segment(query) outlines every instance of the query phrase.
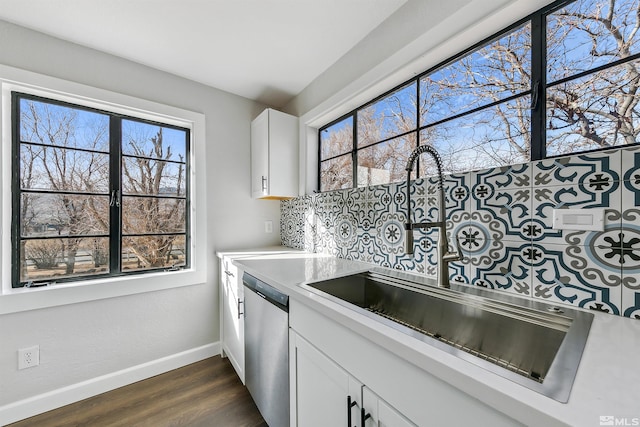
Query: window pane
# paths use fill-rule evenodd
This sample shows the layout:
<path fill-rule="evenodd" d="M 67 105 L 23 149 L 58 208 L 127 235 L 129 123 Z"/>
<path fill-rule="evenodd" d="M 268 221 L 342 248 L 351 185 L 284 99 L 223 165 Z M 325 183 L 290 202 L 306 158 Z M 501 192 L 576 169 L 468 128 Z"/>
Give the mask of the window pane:
<path fill-rule="evenodd" d="M 547 16 L 547 79 L 548 83 L 627 57 L 640 51 L 640 34 L 637 30 L 640 18 L 637 0 L 606 1 L 600 0 L 579 0 Z"/>
<path fill-rule="evenodd" d="M 531 54 L 530 24 L 527 24 L 478 50 L 421 79 L 420 84 L 420 97 L 421 127 L 494 102 L 530 90 Z"/>
<path fill-rule="evenodd" d="M 21 267 L 20 280 L 24 282 L 34 280 L 54 280 L 71 277 L 104 274 L 109 272 L 109 246 L 107 238 L 63 238 L 59 239 L 42 239 L 21 241 L 20 262 Z"/>
<path fill-rule="evenodd" d="M 350 152 L 353 150 L 353 117 L 349 117 L 327 128 L 320 131 L 320 150 L 321 148 L 320 160 L 324 160 L 342 154 Z"/>
<path fill-rule="evenodd" d="M 346 155 L 322 162 L 320 165 L 320 190 L 325 191 L 352 188 L 353 186 L 353 164 L 351 154 Z"/>
<path fill-rule="evenodd" d="M 20 151 L 20 174 L 21 188 L 26 189 L 60 191 L 109 193 L 109 155 L 76 150 L 45 147 L 28 144 L 21 144 Z"/>
<path fill-rule="evenodd" d="M 122 164 L 123 171 L 122 182 L 123 194 L 154 195 L 177 196 L 183 197 L 186 193 L 185 178 L 185 164 L 161 161 L 146 158 L 130 157 L 124 157 Z"/>
<path fill-rule="evenodd" d="M 187 137 L 187 131 L 179 129 L 172 128 L 130 120 L 122 120 L 122 148 L 123 154 L 128 155 L 139 156 L 163 160 L 186 161 Z"/>
<path fill-rule="evenodd" d="M 109 117 L 104 114 L 23 98 L 20 102 L 20 141 L 49 145 L 109 152 Z"/>
<path fill-rule="evenodd" d="M 122 238 L 122 271 L 142 270 L 158 268 L 167 268 L 185 265 L 186 255 L 184 235 L 171 235 L 167 236 L 148 236 L 128 237 Z"/>
<path fill-rule="evenodd" d="M 168 199 L 144 197 L 123 197 L 122 202 L 122 211 L 123 233 L 128 234 L 143 234 L 166 233 L 184 232 L 186 229 L 185 220 L 186 216 L 186 201 L 182 199 Z"/>
<path fill-rule="evenodd" d="M 635 143 L 640 132 L 640 108 L 638 104 L 640 97 L 636 89 L 640 75 L 640 60 L 615 67 L 609 68 L 593 74 L 547 89 L 547 155 L 551 156 Z"/>
<path fill-rule="evenodd" d="M 358 111 L 357 115 L 358 127 L 358 147 L 363 147 L 388 138 L 416 129 L 417 111 L 417 94 L 416 83 L 414 82 L 409 85 L 400 89 L 383 99 Z"/>
<path fill-rule="evenodd" d="M 88 196 L 61 194 L 22 193 L 20 209 L 21 215 L 21 237 L 69 236 L 107 234 L 109 230 L 109 196 Z"/>
<path fill-rule="evenodd" d="M 437 149 L 443 160 L 443 172 L 452 173 L 520 163 L 529 161 L 530 143 L 530 96 L 523 96 L 514 100 L 425 129 L 420 134 L 420 144 L 431 144 Z"/>
<path fill-rule="evenodd" d="M 362 149 L 358 153 L 358 187 L 383 184 L 406 180 L 406 173 L 405 169 L 409 155 L 416 146 L 416 137 L 414 133 Z"/>

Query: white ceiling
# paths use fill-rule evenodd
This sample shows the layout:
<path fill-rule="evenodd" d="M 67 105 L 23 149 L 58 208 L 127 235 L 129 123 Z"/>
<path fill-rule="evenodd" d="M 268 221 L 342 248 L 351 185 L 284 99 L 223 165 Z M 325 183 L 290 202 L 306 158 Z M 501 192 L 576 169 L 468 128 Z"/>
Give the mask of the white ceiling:
<path fill-rule="evenodd" d="M 0 0 L 0 19 L 131 60 L 276 107 L 284 105 L 408 0 Z"/>

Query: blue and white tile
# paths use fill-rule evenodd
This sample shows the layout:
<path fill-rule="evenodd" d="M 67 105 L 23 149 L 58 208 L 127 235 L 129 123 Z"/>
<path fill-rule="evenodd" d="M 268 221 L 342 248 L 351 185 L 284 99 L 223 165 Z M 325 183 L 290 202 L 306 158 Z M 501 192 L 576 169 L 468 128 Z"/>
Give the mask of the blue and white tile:
<path fill-rule="evenodd" d="M 364 187 L 348 190 L 345 194 L 345 198 L 346 212 L 350 213 L 357 219 L 358 223 L 369 216 L 369 209 L 368 205 L 367 198 L 368 189 Z"/>
<path fill-rule="evenodd" d="M 394 184 L 389 184 L 385 185 L 382 185 L 371 187 L 367 193 L 367 207 L 374 225 L 382 215 L 389 212 L 395 212 L 396 210 L 394 199 L 394 191 L 397 186 Z"/>
<path fill-rule="evenodd" d="M 470 175 L 470 183 L 473 194 L 504 190 L 513 190 L 525 188 L 531 188 L 531 165 L 527 163 L 493 168 L 471 172 Z"/>
<path fill-rule="evenodd" d="M 623 315 L 629 317 L 640 318 L 640 207 L 637 207 L 633 197 L 625 197 L 623 202 L 622 225 L 621 233 L 618 239 L 612 236 L 612 242 L 618 241 L 621 249 L 619 255 L 622 261 L 623 306 Z"/>
<path fill-rule="evenodd" d="M 370 231 L 363 231 L 358 229 L 357 243 L 352 255 L 355 259 L 360 261 L 372 263 L 376 263 L 373 257 L 376 255 L 374 243 L 374 238 Z"/>
<path fill-rule="evenodd" d="M 376 222 L 375 226 L 375 230 L 373 234 L 375 247 L 377 251 L 388 256 L 402 254 L 404 253 L 405 236 L 404 229 L 405 215 L 402 213 L 395 213 L 389 212 L 381 215 Z"/>
<path fill-rule="evenodd" d="M 621 268 L 619 264 L 608 257 L 609 250 L 595 246 L 561 245 L 544 243 L 544 245 L 536 244 L 532 245 L 532 296 L 537 299 L 607 312 L 613 314 L 620 314 L 622 299 L 621 276 Z"/>
<path fill-rule="evenodd" d="M 457 231 L 469 226 L 470 220 L 468 213 L 471 205 L 471 192 L 469 183 L 470 177 L 470 173 L 454 174 L 446 176 L 444 184 L 446 210 L 447 228 L 450 235 L 449 238 L 453 239 Z"/>
<path fill-rule="evenodd" d="M 485 198 L 476 198 L 479 196 L 474 193 L 474 208 L 470 224 L 490 230 L 490 238 L 499 239 L 522 244 L 531 241 L 531 215 L 532 209 L 531 190 L 526 188 L 511 190 L 501 190 L 492 192 Z"/>
<path fill-rule="evenodd" d="M 565 186 L 579 185 L 590 191 L 602 192 L 620 180 L 621 166 L 621 152 L 617 149 L 598 152 L 541 160 L 532 163 L 532 187 Z"/>
<path fill-rule="evenodd" d="M 640 185 L 640 145 L 635 145 L 621 150 L 621 180 L 633 182 L 633 188 L 638 188 Z"/>
<path fill-rule="evenodd" d="M 583 187 L 579 185 L 542 187 L 533 189 L 532 208 L 532 225 L 536 226 L 532 233 L 532 241 L 537 242 L 542 242 L 550 244 L 570 244 L 569 236 L 574 236 L 576 232 L 572 230 L 553 229 L 553 209 L 604 209 L 605 229 L 621 228 L 621 221 L 619 213 L 622 202 L 622 191 L 618 182 L 614 182 L 611 188 L 602 193 L 585 192 Z"/>
<path fill-rule="evenodd" d="M 487 240 L 484 250 L 469 255 L 469 259 L 472 265 L 470 281 L 471 285 L 503 291 L 523 296 L 530 296 L 530 285 L 531 265 L 525 254 L 529 244 L 512 246 L 500 240 Z"/>
<path fill-rule="evenodd" d="M 336 252 L 338 257 L 349 259 L 355 253 L 357 253 L 358 228 L 356 218 L 350 213 L 345 213 L 338 215 L 334 223 L 334 227 L 332 231 L 333 239 L 336 243 L 337 252 Z"/>
<path fill-rule="evenodd" d="M 611 236 L 611 242 L 619 242 L 620 250 L 619 255 L 624 262 L 622 262 L 622 315 L 627 317 L 640 318 L 640 146 L 622 150 L 622 167 L 623 175 L 621 223 L 621 231 L 619 236 Z"/>

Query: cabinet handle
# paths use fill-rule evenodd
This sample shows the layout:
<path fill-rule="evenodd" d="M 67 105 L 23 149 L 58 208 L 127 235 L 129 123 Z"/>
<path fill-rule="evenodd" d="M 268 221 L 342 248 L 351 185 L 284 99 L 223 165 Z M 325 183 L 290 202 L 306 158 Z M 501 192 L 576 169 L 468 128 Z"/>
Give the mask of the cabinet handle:
<path fill-rule="evenodd" d="M 352 419 L 351 410 L 354 406 L 357 406 L 357 402 L 351 400 L 351 395 L 347 396 L 347 427 L 353 427 L 351 423 L 352 423 Z"/>
<path fill-rule="evenodd" d="M 361 408 L 361 427 L 365 427 L 365 423 L 367 419 L 371 418 L 371 414 L 366 412 L 364 408 L 365 407 Z"/>
<path fill-rule="evenodd" d="M 267 178 L 266 176 L 262 176 L 262 192 L 265 193 L 267 192 Z"/>
<path fill-rule="evenodd" d="M 232 277 L 234 277 L 234 274 L 231 272 L 227 270 L 224 271 L 224 272 L 227 276 Z"/>
<path fill-rule="evenodd" d="M 244 313 L 245 312 L 241 312 L 240 305 L 243 304 L 243 300 L 242 302 L 238 297 L 237 309 L 238 313 L 238 318 L 239 320 Z"/>

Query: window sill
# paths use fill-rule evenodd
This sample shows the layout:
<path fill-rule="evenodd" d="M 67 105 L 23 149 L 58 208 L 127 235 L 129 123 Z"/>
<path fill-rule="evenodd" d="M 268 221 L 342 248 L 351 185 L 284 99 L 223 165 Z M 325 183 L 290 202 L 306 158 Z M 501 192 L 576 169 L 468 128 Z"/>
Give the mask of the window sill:
<path fill-rule="evenodd" d="M 4 290 L 0 297 L 0 315 L 98 300 L 195 285 L 207 282 L 203 273 L 193 270 L 185 270 L 176 272 L 162 272 L 147 274 L 140 276 L 126 276 L 75 283 L 61 284 L 37 288 L 20 288 Z"/>

